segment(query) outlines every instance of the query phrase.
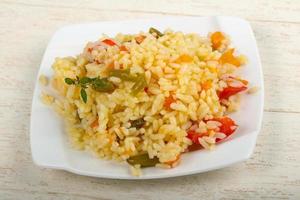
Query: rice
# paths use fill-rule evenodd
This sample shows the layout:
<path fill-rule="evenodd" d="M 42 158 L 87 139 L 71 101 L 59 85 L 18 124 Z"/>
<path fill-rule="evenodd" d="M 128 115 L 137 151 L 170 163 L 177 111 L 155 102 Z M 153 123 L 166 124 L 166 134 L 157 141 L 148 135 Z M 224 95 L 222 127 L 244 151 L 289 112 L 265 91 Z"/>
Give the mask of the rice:
<path fill-rule="evenodd" d="M 249 89 L 248 89 L 247 93 L 249 94 L 253 94 L 257 92 L 259 89 L 260 88 L 253 86 L 255 87 L 253 87 Z"/>
<path fill-rule="evenodd" d="M 39 83 L 43 86 L 47 86 L 48 82 L 48 78 L 44 75 L 43 74 L 39 76 Z"/>
<path fill-rule="evenodd" d="M 140 165 L 133 165 L 135 166 L 130 166 L 131 174 L 134 176 L 141 176 L 142 173 L 141 172 Z"/>
<path fill-rule="evenodd" d="M 47 105 L 51 105 L 54 101 L 54 97 L 48 94 L 44 93 L 41 94 L 41 99 L 43 103 Z"/>
<path fill-rule="evenodd" d="M 194 143 L 207 149 L 214 149 L 217 141 L 230 135 L 237 127 L 234 122 L 230 121 L 230 129 L 225 129 L 224 118 L 228 124 L 226 113 L 238 110 L 239 99 L 235 93 L 228 96 L 228 90 L 233 88 L 243 90 L 247 87 L 247 82 L 233 74 L 239 66 L 246 62 L 246 57 L 233 55 L 228 36 L 223 33 L 223 39 L 219 45 L 211 38 L 211 34 L 207 37 L 168 30 L 162 34 L 142 32 L 134 35 L 127 35 L 119 34 L 114 38 L 104 37 L 95 42 L 89 42 L 80 55 L 73 57 L 57 58 L 52 67 L 55 73 L 50 79 L 51 85 L 56 91 L 56 95 L 42 94 L 42 99 L 44 103 L 53 107 L 66 121 L 66 128 L 72 143 L 75 148 L 92 152 L 99 158 L 120 161 L 125 161 L 138 155 L 146 153 L 150 159 L 157 159 L 153 166 L 168 168 L 174 167 L 180 163 L 180 154 L 189 151 L 189 146 Z M 140 168 L 144 165 L 137 163 L 131 166 L 132 175 L 141 176 Z M 40 76 L 41 85 L 47 85 L 48 81 L 45 76 Z"/>

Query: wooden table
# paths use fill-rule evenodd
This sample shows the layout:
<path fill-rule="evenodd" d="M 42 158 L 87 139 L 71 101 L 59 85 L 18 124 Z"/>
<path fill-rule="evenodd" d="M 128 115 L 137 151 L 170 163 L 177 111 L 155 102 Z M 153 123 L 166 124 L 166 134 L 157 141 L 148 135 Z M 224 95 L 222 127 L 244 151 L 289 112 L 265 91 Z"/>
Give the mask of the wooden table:
<path fill-rule="evenodd" d="M 16 0 L 6 1 L 0 0 L 0 82 L 0 199 L 90 199 L 141 199 L 145 200 L 152 199 L 272 199 L 300 199 L 300 55 L 300 1 L 292 1 L 283 0 L 279 1 L 255 0 L 240 1 L 230 0 L 226 1 L 166 0 L 139 1 L 135 0 L 119 1 L 90 1 L 82 0 L 76 1 Z M 58 28 L 69 24 L 95 21 L 161 17 L 167 15 L 201 16 L 212 15 L 230 15 L 242 17 L 250 21 L 256 36 L 262 60 L 265 83 L 265 102 L 263 127 L 258 139 L 254 154 L 249 160 L 223 169 L 201 174 L 162 180 L 128 181 L 112 180 L 80 176 L 62 171 L 40 168 L 34 165 L 31 158 L 29 142 L 29 123 L 31 102 L 34 83 L 44 50 L 51 36 Z"/>

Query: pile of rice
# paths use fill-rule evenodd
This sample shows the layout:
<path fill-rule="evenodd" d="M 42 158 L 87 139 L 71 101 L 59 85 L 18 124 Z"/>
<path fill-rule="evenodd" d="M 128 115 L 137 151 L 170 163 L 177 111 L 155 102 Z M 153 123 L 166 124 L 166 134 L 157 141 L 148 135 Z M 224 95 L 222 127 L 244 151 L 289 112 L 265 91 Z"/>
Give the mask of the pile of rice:
<path fill-rule="evenodd" d="M 95 42 L 89 42 L 82 53 L 75 57 L 57 58 L 53 65 L 54 75 L 49 79 L 50 86 L 58 92 L 54 95 L 42 93 L 43 102 L 53 107 L 65 120 L 66 128 L 73 146 L 78 149 L 91 151 L 100 158 L 124 161 L 132 156 L 147 152 L 150 158 L 157 157 L 160 163 L 156 166 L 167 167 L 174 167 L 178 162 L 179 155 L 187 151 L 192 142 L 187 136 L 187 131 L 191 129 L 198 133 L 208 132 L 207 136 L 199 138 L 200 145 L 207 149 L 214 149 L 217 138 L 225 138 L 224 134 L 214 130 L 221 124 L 216 121 L 206 121 L 213 118 L 225 116 L 229 112 L 237 111 L 239 98 L 236 94 L 227 99 L 219 100 L 218 92 L 229 85 L 225 79 L 231 76 L 238 67 L 229 63 L 219 63 L 220 58 L 224 52 L 230 48 L 230 42 L 227 36 L 223 33 L 225 37 L 216 48 L 212 47 L 211 34 L 204 38 L 196 34 L 188 34 L 166 30 L 161 37 L 143 31 L 134 35 L 119 34 L 113 38 L 104 36 Z M 135 95 L 131 94 L 133 82 L 124 81 L 117 77 L 109 77 L 109 81 L 115 85 L 116 89 L 110 93 L 94 91 L 91 87 L 86 89 L 87 97 L 86 104 L 82 99 L 79 86 L 65 84 L 65 78 L 77 79 L 75 77 L 107 77 L 110 69 L 129 69 L 131 74 L 144 74 L 147 82 L 147 87 Z M 131 128 L 131 121 L 141 118 L 147 123 L 141 128 Z M 165 106 L 165 100 L 171 96 L 175 100 L 168 107 Z M 48 82 L 47 77 L 41 75 L 40 82 L 45 86 Z M 134 175 L 139 175 L 139 165 L 134 165 L 133 170 Z M 245 63 L 245 56 L 236 56 L 241 65 Z M 109 45 L 101 41 L 108 38 L 116 44 Z"/>

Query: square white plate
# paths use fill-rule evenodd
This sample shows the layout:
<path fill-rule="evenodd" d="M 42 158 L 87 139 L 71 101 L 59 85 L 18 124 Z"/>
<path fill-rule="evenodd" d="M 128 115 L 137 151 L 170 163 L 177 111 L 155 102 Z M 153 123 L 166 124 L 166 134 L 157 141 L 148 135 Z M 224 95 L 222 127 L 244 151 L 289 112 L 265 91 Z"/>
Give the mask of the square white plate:
<path fill-rule="evenodd" d="M 241 106 L 240 111 L 230 116 L 238 123 L 239 127 L 235 134 L 226 141 L 218 145 L 214 151 L 201 150 L 184 154 L 181 163 L 178 167 L 171 169 L 148 168 L 143 170 L 143 175 L 140 177 L 132 177 L 126 164 L 122 164 L 111 161 L 100 160 L 94 157 L 89 153 L 72 149 L 68 141 L 67 135 L 64 130 L 63 120 L 50 108 L 44 105 L 40 100 L 41 89 L 37 81 L 33 97 L 31 117 L 31 122 L 30 135 L 32 155 L 34 161 L 37 165 L 48 168 L 63 169 L 78 174 L 99 177 L 119 179 L 149 179 L 179 176 L 203 172 L 224 167 L 229 165 L 249 158 L 253 151 L 262 121 L 264 92 L 262 70 L 259 54 L 253 32 L 248 22 L 242 19 L 231 17 L 173 17 L 160 19 L 146 20 L 119 21 L 74 25 L 65 27 L 57 31 L 49 43 L 44 55 L 40 68 L 39 74 L 52 75 L 52 71 L 51 66 L 54 61 L 55 57 L 69 56 L 73 56 L 80 53 L 87 42 L 97 40 L 104 33 L 108 35 L 113 36 L 120 32 L 125 33 L 137 33 L 142 30 L 146 31 L 151 27 L 155 27 L 160 30 L 164 30 L 170 28 L 175 31 L 191 32 L 205 35 L 209 32 L 220 30 L 230 35 L 233 44 L 239 53 L 245 54 L 248 58 L 249 62 L 241 71 L 242 76 L 249 80 L 252 85 L 259 87 L 259 91 L 253 95 L 244 95 Z"/>

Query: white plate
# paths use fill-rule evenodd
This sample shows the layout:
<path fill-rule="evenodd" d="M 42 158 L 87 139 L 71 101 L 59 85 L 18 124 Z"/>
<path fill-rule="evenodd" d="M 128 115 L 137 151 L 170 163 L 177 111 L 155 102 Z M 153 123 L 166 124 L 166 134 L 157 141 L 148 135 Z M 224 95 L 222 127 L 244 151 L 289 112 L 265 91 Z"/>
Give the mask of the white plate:
<path fill-rule="evenodd" d="M 263 110 L 263 100 L 264 90 L 261 63 L 255 39 L 251 28 L 248 22 L 242 19 L 231 17 L 174 17 L 160 19 L 104 22 L 67 26 L 57 31 L 51 40 L 46 50 L 40 67 L 39 74 L 44 74 L 50 76 L 52 73 L 51 65 L 56 57 L 65 56 L 72 56 L 81 52 L 85 44 L 89 41 L 95 41 L 104 33 L 108 35 L 113 36 L 120 32 L 125 33 L 136 33 L 142 30 L 146 31 L 151 27 L 155 27 L 160 30 L 170 28 L 176 31 L 191 32 L 198 33 L 204 36 L 209 32 L 220 30 L 230 35 L 233 43 L 239 53 L 245 54 L 249 58 L 249 63 L 241 70 L 241 74 L 253 85 L 259 87 L 259 91 L 253 95 L 248 95 L 243 97 L 240 111 L 230 116 L 240 125 L 235 134 L 227 141 L 218 145 L 214 151 L 201 150 L 184 154 L 181 163 L 178 167 L 169 170 L 165 169 L 151 168 L 144 169 L 142 177 L 135 177 L 131 176 L 128 167 L 125 163 L 121 164 L 110 161 L 99 160 L 87 152 L 77 151 L 71 148 L 64 130 L 63 120 L 50 108 L 42 104 L 39 97 L 41 92 L 41 89 L 37 81 L 34 93 L 32 105 L 30 134 L 32 155 L 34 161 L 37 165 L 48 168 L 63 169 L 78 174 L 99 177 L 119 179 L 149 179 L 171 177 L 193 174 L 221 168 L 246 159 L 252 154 L 261 125 Z"/>

